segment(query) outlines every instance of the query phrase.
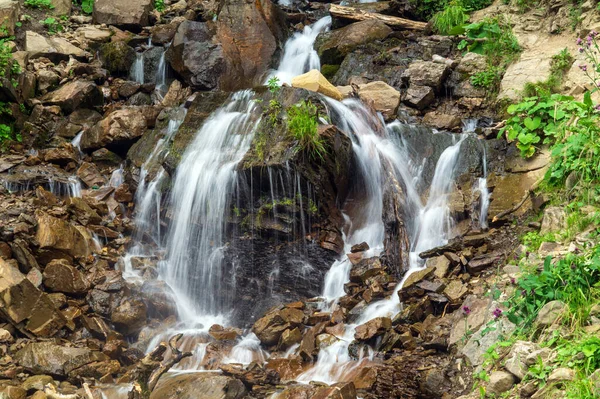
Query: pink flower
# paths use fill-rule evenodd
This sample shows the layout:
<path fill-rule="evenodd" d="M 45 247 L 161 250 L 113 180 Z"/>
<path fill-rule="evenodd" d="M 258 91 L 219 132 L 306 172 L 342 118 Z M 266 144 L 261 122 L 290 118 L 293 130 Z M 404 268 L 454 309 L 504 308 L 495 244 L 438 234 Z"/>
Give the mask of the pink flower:
<path fill-rule="evenodd" d="M 593 29 L 590 33 L 590 36 L 593 37 L 597 36 L 599 34 L 594 30 Z"/>
<path fill-rule="evenodd" d="M 587 72 L 587 65 L 583 64 L 585 65 L 579 65 L 579 67 L 581 70 L 585 72 L 586 70 Z"/>
<path fill-rule="evenodd" d="M 576 42 L 577 45 L 581 45 L 582 43 L 582 39 L 580 38 L 578 38 Z"/>
<path fill-rule="evenodd" d="M 496 319 L 500 317 L 502 314 L 503 313 L 501 309 L 497 308 L 492 312 L 493 315 Z"/>
<path fill-rule="evenodd" d="M 462 309 L 464 314 L 468 316 L 471 312 L 471 309 L 467 306 L 463 306 L 463 308 Z"/>

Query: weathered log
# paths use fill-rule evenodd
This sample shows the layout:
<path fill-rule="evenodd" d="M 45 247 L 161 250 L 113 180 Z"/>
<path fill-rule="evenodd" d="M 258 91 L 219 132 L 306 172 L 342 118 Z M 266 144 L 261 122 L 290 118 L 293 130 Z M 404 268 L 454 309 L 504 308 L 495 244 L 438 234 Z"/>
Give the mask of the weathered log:
<path fill-rule="evenodd" d="M 331 17 L 352 21 L 378 20 L 393 28 L 399 29 L 418 30 L 425 30 L 427 23 L 423 22 L 415 21 L 403 18 L 386 15 L 378 13 L 364 11 L 357 8 L 337 5 L 331 3 L 330 10 Z"/>

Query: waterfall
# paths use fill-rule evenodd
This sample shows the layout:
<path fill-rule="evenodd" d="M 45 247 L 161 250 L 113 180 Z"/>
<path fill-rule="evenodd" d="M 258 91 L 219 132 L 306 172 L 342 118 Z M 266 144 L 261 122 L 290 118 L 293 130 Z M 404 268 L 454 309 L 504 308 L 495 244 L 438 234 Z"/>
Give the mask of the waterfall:
<path fill-rule="evenodd" d="M 363 200 L 355 206 L 346 204 L 344 208 L 347 222 L 345 246 L 365 240 L 373 250 L 370 255 L 377 255 L 383 247 L 384 226 L 381 217 L 384 185 L 382 178 L 384 172 L 391 172 L 402 183 L 406 192 L 405 214 L 414 218 L 407 223 L 410 239 L 409 270 L 389 298 L 369 304 L 361 313 L 355 324 L 346 325 L 344 335 L 329 347 L 321 348 L 316 364 L 297 378 L 301 382 L 319 381 L 329 383 L 340 381 L 347 373 L 360 366 L 362 361 L 372 359 L 373 349 L 363 348 L 357 361 L 352 359 L 348 349 L 354 338 L 356 327 L 378 317 L 392 317 L 400 311 L 400 305 L 397 294 L 406 279 L 412 272 L 422 269 L 424 262 L 418 255 L 422 251 L 447 243 L 453 224 L 448 205 L 448 198 L 453 189 L 454 173 L 462 143 L 467 136 L 463 134 L 456 138 L 453 144 L 444 150 L 437 162 L 427 202 L 423 204 L 418 193 L 420 174 L 415 176 L 410 160 L 413 156 L 393 136 L 400 123 L 395 122 L 382 129 L 373 129 L 377 121 L 357 100 L 345 100 L 341 103 L 328 99 L 331 120 L 341 129 L 350 135 L 361 178 Z M 333 264 L 326 278 L 323 296 L 330 300 L 343 295 L 343 284 L 349 281 L 350 264 L 349 260 L 339 260 Z"/>
<path fill-rule="evenodd" d="M 473 191 L 479 193 L 480 198 L 479 213 L 479 222 L 480 228 L 484 230 L 488 228 L 487 218 L 491 195 L 488 188 L 487 179 L 487 153 L 485 144 L 482 144 L 483 150 L 482 162 L 483 166 L 483 177 L 478 178 L 477 186 L 473 188 Z"/>
<path fill-rule="evenodd" d="M 136 59 L 132 67 L 131 72 L 134 81 L 141 84 L 144 84 L 144 56 L 143 52 L 136 52 Z"/>
<path fill-rule="evenodd" d="M 315 41 L 318 35 L 329 28 L 332 20 L 330 16 L 326 16 L 309 26 L 305 26 L 303 32 L 295 32 L 293 36 L 286 42 L 282 59 L 277 70 L 272 72 L 269 77 L 277 77 L 281 84 L 286 83 L 291 85 L 292 78 L 314 69 L 320 70 L 320 59 L 313 47 Z"/>
<path fill-rule="evenodd" d="M 171 209 L 175 211 L 169 230 L 167 244 L 167 258 L 161 268 L 161 276 L 174 290 L 178 298 L 180 317 L 185 321 L 194 322 L 202 319 L 204 315 L 217 316 L 230 310 L 228 301 L 224 298 L 223 281 L 226 276 L 222 268 L 224 245 L 224 225 L 232 188 L 237 176 L 236 167 L 250 146 L 258 121 L 255 117 L 255 104 L 252 100 L 253 92 L 244 91 L 233 94 L 230 102 L 207 119 L 184 154 L 176 172 L 171 200 Z"/>

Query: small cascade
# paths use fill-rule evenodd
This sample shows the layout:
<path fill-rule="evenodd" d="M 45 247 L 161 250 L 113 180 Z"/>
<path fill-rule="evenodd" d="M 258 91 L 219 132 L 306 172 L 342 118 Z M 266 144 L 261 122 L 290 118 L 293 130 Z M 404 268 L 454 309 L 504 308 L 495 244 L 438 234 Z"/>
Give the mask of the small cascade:
<path fill-rule="evenodd" d="M 111 174 L 111 176 L 109 180 L 109 186 L 116 188 L 123 184 L 124 180 L 124 166 L 122 163 L 117 170 L 116 168 Z"/>
<path fill-rule="evenodd" d="M 224 363 L 237 363 L 247 365 L 253 362 L 260 364 L 264 363 L 270 355 L 262 349 L 260 341 L 254 333 L 250 333 L 242 338 L 232 349 L 228 357 L 224 361 Z"/>
<path fill-rule="evenodd" d="M 167 81 L 167 72 L 166 53 L 170 45 L 164 46 L 164 48 L 159 59 L 158 66 L 155 79 L 155 91 L 160 98 L 162 99 L 168 90 Z"/>
<path fill-rule="evenodd" d="M 82 150 L 81 149 L 81 141 L 84 131 L 82 130 L 75 136 L 71 142 L 72 146 L 77 149 L 80 156 L 80 158 L 83 154 Z"/>
<path fill-rule="evenodd" d="M 479 195 L 479 213 L 478 217 L 479 223 L 479 227 L 483 230 L 488 229 L 487 219 L 490 200 L 491 196 L 487 184 L 487 151 L 485 141 L 480 140 L 482 151 L 482 157 L 483 177 L 478 178 L 477 184 L 472 189 L 473 193 Z M 467 134 L 470 133 L 474 133 L 479 123 L 479 119 L 473 118 L 469 119 L 463 120 L 463 133 Z"/>
<path fill-rule="evenodd" d="M 314 69 L 320 70 L 320 59 L 313 47 L 315 40 L 320 33 L 329 29 L 332 21 L 331 16 L 326 16 L 309 26 L 305 26 L 303 31 L 294 33 L 293 37 L 286 42 L 282 59 L 277 70 L 272 72 L 268 77 L 278 77 L 280 84 L 286 83 L 291 84 L 292 78 Z"/>
<path fill-rule="evenodd" d="M 132 67 L 131 71 L 131 75 L 134 81 L 141 84 L 144 84 L 145 80 L 144 79 L 144 56 L 143 52 L 136 52 L 136 59 Z"/>
<path fill-rule="evenodd" d="M 48 191 L 49 191 L 56 196 L 61 198 L 68 197 L 82 197 L 82 187 L 81 182 L 77 176 L 69 176 L 66 182 L 62 181 L 49 179 L 48 182 Z"/>

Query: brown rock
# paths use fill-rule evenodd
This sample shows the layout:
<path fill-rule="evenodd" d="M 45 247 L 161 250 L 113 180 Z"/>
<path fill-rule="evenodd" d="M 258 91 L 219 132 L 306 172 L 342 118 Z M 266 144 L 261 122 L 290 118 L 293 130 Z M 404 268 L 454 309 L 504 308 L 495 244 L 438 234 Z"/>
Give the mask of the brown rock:
<path fill-rule="evenodd" d="M 52 249 L 62 251 L 76 258 L 89 256 L 90 252 L 87 241 L 83 235 L 73 226 L 64 220 L 56 218 L 38 210 L 35 214 L 38 223 L 36 238 L 41 249 Z"/>
<path fill-rule="evenodd" d="M 134 139 L 141 137 L 149 126 L 145 113 L 145 107 L 125 107 L 110 114 L 91 128 L 85 131 L 81 139 L 81 148 L 84 150 L 96 149 L 111 145 L 115 146 L 120 145 L 130 146 Z"/>
<path fill-rule="evenodd" d="M 387 317 L 379 317 L 371 320 L 357 327 L 354 337 L 355 339 L 364 341 L 369 340 L 374 337 L 381 335 L 391 328 L 392 324 L 391 319 Z"/>
<path fill-rule="evenodd" d="M 88 162 L 84 162 L 77 171 L 77 175 L 88 187 L 93 188 L 97 188 L 106 184 L 106 180 L 101 174 L 96 165 Z"/>
<path fill-rule="evenodd" d="M 234 340 L 240 335 L 240 331 L 236 329 L 232 328 L 225 328 L 221 325 L 215 324 L 209 328 L 209 334 L 214 338 L 219 341 L 224 340 Z"/>
<path fill-rule="evenodd" d="M 283 332 L 280 338 L 278 345 L 278 350 L 285 350 L 298 343 L 302 340 L 302 334 L 299 328 L 295 327 L 297 328 L 292 329 L 288 329 Z"/>
<path fill-rule="evenodd" d="M 400 93 L 395 89 L 384 82 L 380 81 L 376 81 L 359 86 L 359 96 L 362 101 L 366 103 L 371 103 L 375 109 L 383 114 L 386 119 L 390 119 L 395 115 L 400 102 Z"/>
<path fill-rule="evenodd" d="M 56 259 L 47 264 L 44 270 L 43 276 L 44 278 L 43 282 L 45 287 L 51 291 L 75 295 L 80 295 L 85 293 L 89 287 L 82 273 L 63 259 Z"/>
<path fill-rule="evenodd" d="M 56 90 L 47 94 L 40 99 L 44 105 L 56 105 L 60 106 L 64 113 L 70 113 L 80 108 L 90 108 L 103 105 L 103 97 L 97 86 L 92 82 L 82 80 L 78 80 L 67 83 Z"/>
<path fill-rule="evenodd" d="M 95 0 L 94 5 L 93 17 L 94 23 L 99 24 L 113 25 L 118 27 L 135 31 L 140 31 L 142 27 L 149 25 L 149 18 L 150 12 L 153 8 L 153 4 L 151 0 Z"/>
<path fill-rule="evenodd" d="M 145 303 L 143 301 L 135 299 L 126 299 L 112 312 L 111 319 L 117 329 L 122 331 L 126 335 L 136 335 L 145 326 L 147 310 Z"/>
<path fill-rule="evenodd" d="M 266 362 L 265 368 L 275 370 L 283 381 L 293 380 L 299 375 L 304 372 L 301 362 L 297 359 L 275 358 L 271 358 Z"/>
<path fill-rule="evenodd" d="M 98 361 L 104 361 L 109 359 L 104 354 L 85 348 L 79 348 L 63 346 L 50 342 L 34 342 L 26 345 L 15 354 L 14 358 L 17 364 L 23 367 L 33 373 L 64 377 L 68 376 L 72 371 L 87 364 Z"/>

